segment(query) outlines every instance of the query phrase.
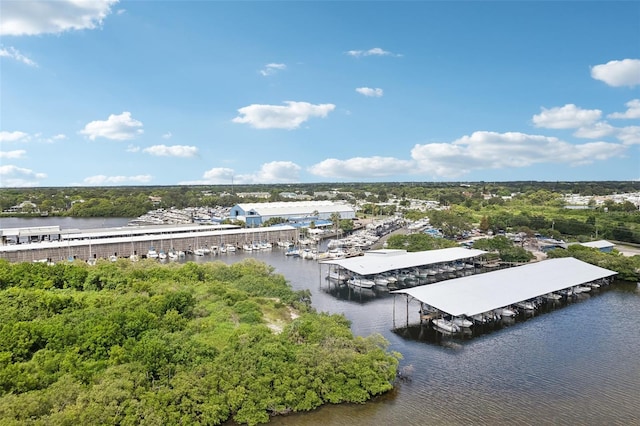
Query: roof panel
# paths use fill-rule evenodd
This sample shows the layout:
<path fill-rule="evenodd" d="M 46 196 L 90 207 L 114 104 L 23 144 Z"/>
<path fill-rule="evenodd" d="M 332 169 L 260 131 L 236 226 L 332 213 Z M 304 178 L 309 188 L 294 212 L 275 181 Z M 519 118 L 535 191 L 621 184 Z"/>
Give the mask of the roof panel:
<path fill-rule="evenodd" d="M 569 257 L 548 260 L 516 267 L 405 289 L 392 292 L 408 294 L 420 301 L 454 316 L 472 316 L 563 289 L 618 274 L 613 271 L 583 262 L 574 258 Z"/>
<path fill-rule="evenodd" d="M 441 263 L 454 262 L 459 260 L 470 259 L 486 253 L 485 251 L 474 249 L 470 249 L 459 247 L 408 253 L 405 250 L 399 250 L 373 251 L 365 253 L 365 255 L 351 258 L 323 261 L 322 263 L 338 265 L 348 270 L 361 275 L 365 275 L 376 274 L 389 271 Z"/>

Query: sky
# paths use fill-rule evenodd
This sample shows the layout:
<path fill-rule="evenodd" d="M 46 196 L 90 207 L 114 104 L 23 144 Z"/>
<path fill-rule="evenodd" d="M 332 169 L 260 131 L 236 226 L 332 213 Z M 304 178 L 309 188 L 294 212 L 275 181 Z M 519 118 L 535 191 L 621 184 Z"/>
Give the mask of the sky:
<path fill-rule="evenodd" d="M 640 180 L 640 1 L 254 1 L 0 0 L 0 187 L 30 187 L 249 184 L 337 182 L 419 182 Z"/>

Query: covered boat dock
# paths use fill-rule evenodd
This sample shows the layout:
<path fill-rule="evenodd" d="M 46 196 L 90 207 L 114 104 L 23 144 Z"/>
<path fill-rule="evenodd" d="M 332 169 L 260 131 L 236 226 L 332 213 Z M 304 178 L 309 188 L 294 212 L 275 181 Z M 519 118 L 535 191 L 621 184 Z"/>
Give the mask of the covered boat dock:
<path fill-rule="evenodd" d="M 367 277 L 375 277 L 381 275 L 394 276 L 398 278 L 407 277 L 410 271 L 415 271 L 419 269 L 448 266 L 447 279 L 457 272 L 452 268 L 454 264 L 461 268 L 466 267 L 474 270 L 477 259 L 487 253 L 486 251 L 459 247 L 415 252 L 392 249 L 372 250 L 367 252 L 362 256 L 338 259 L 330 259 L 321 261 L 319 266 L 327 265 L 344 273 L 345 276 L 362 278 Z M 436 277 L 436 272 L 432 271 L 432 277 Z M 427 274 L 427 270 L 422 270 L 421 273 Z M 328 278 L 333 272 L 329 271 Z M 466 269 L 472 273 L 476 272 Z M 413 279 L 418 282 L 412 274 Z M 445 278 L 441 273 L 440 277 Z"/>
<path fill-rule="evenodd" d="M 471 317 L 556 292 L 614 276 L 617 272 L 596 266 L 571 257 L 546 260 L 516 267 L 459 278 L 427 285 L 393 291 L 392 294 L 403 294 L 407 296 L 407 326 L 409 321 L 408 309 L 410 297 L 435 309 L 439 312 L 456 317 Z M 395 322 L 395 298 L 394 300 L 394 324 Z"/>

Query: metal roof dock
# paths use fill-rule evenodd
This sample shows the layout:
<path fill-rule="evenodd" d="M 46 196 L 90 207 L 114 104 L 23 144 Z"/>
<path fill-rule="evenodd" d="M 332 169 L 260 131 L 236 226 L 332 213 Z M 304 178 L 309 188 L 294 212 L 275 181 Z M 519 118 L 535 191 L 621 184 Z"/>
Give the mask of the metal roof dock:
<path fill-rule="evenodd" d="M 408 252 L 405 250 L 372 250 L 367 252 L 362 256 L 340 259 L 330 259 L 320 262 L 323 264 L 336 265 L 359 275 L 371 275 L 391 271 L 443 263 L 449 263 L 477 257 L 487 253 L 481 250 L 458 247 L 442 249 L 414 252 Z"/>
<path fill-rule="evenodd" d="M 546 260 L 516 267 L 464 277 L 416 287 L 392 291 L 391 294 L 405 294 L 452 316 L 465 316 L 469 317 L 568 288 L 615 275 L 617 272 L 596 266 L 571 257 Z"/>

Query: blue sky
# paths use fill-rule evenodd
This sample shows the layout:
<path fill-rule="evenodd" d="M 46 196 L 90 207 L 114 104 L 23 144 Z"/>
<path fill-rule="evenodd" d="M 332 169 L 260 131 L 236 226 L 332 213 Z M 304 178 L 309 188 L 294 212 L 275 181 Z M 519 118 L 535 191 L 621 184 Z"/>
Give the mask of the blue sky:
<path fill-rule="evenodd" d="M 329 182 L 571 180 L 640 180 L 640 2 L 590 1 L 484 1 L 462 2 L 411 1 L 399 2 L 365 1 L 68 1 L 0 1 L 0 186 L 7 187 Z"/>

